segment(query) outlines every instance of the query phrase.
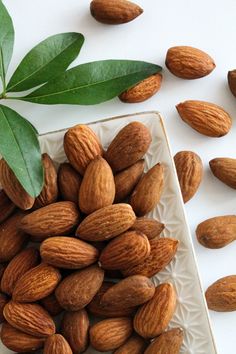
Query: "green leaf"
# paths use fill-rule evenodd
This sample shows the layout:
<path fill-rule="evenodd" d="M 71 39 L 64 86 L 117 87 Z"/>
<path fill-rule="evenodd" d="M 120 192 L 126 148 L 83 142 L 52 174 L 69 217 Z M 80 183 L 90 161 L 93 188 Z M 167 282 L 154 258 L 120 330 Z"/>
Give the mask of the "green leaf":
<path fill-rule="evenodd" d="M 41 160 L 41 156 L 39 144 L 35 131 L 30 123 L 16 112 L 8 107 L 0 105 L 0 153 L 7 162 L 10 167 L 23 187 L 31 196 L 35 197 L 40 194 L 43 184 L 43 169 Z"/>
<path fill-rule="evenodd" d="M 125 60 L 105 60 L 79 65 L 67 71 L 58 77 L 26 96 L 17 98 L 26 101 L 43 104 L 72 104 L 91 105 L 100 103 L 106 101 L 115 97 L 125 90 L 131 87 L 142 80 L 155 73 L 161 71 L 161 67 L 157 65 L 139 61 Z"/>
<path fill-rule="evenodd" d="M 7 86 L 7 92 L 17 92 L 27 90 L 37 86 L 46 82 L 65 71 L 71 63 L 78 55 L 84 42 L 84 38 L 81 33 L 63 33 L 51 36 L 38 44 L 24 57 L 14 73 Z"/>

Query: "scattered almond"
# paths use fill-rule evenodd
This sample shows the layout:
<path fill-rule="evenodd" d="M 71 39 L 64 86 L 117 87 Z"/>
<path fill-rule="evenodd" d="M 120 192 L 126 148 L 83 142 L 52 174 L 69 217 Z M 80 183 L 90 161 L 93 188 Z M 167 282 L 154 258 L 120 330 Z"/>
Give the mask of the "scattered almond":
<path fill-rule="evenodd" d="M 183 333 L 182 329 L 178 328 L 174 328 L 163 333 L 158 337 L 153 340 L 144 353 L 145 354 L 179 354 L 183 341 Z"/>
<path fill-rule="evenodd" d="M 68 343 L 64 337 L 62 335 L 58 334 L 55 334 L 51 336 L 47 338 L 47 339 L 44 346 L 43 354 L 73 354 L 71 349 Z"/>
<path fill-rule="evenodd" d="M 209 163 L 212 173 L 213 171 L 214 176 L 218 178 L 221 181 L 230 187 L 236 189 L 236 159 L 230 158 L 214 158 L 216 159 L 212 159 Z"/>
<path fill-rule="evenodd" d="M 133 230 L 135 230 L 143 233 L 147 236 L 149 240 L 159 237 L 160 233 L 164 230 L 165 225 L 156 220 L 151 218 L 139 217 L 141 218 L 137 218 L 135 222 L 131 228 Z"/>
<path fill-rule="evenodd" d="M 63 200 L 74 202 L 76 204 L 78 203 L 78 199 L 79 191 L 82 180 L 81 176 L 77 173 L 75 169 L 68 163 L 64 163 L 60 165 L 58 173 L 58 179 L 59 189 Z"/>
<path fill-rule="evenodd" d="M 232 276 L 227 276 L 222 278 L 218 280 L 209 287 L 206 292 L 206 298 L 208 306 L 209 309 L 220 312 L 225 312 L 236 311 L 236 275 L 230 275 Z"/>
<path fill-rule="evenodd" d="M 228 74 L 228 84 L 231 91 L 234 96 L 236 96 L 236 70 L 231 70 L 233 71 L 229 71 Z"/>
<path fill-rule="evenodd" d="M 114 354 L 143 354 L 143 353 L 147 346 L 147 342 L 144 339 L 137 335 L 134 335 L 128 339 L 123 345 L 114 352 Z"/>

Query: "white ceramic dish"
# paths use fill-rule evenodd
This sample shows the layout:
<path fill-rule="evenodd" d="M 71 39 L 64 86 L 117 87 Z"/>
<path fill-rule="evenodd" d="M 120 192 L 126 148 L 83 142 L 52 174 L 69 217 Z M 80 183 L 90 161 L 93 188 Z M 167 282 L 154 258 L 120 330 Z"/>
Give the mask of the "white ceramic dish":
<path fill-rule="evenodd" d="M 164 223 L 166 227 L 162 235 L 176 238 L 180 241 L 180 245 L 176 257 L 166 269 L 153 278 L 155 283 L 168 281 L 173 283 L 176 289 L 178 297 L 178 303 L 176 312 L 170 324 L 170 327 L 178 326 L 183 328 L 184 332 L 184 342 L 180 352 L 182 354 L 217 354 L 210 323 L 204 296 L 200 281 L 194 252 L 190 232 L 187 223 L 183 203 L 170 148 L 163 121 L 159 113 L 153 112 L 145 112 L 121 117 L 117 117 L 89 124 L 91 128 L 95 131 L 101 140 L 105 148 L 120 129 L 132 121 L 139 121 L 143 123 L 150 129 L 152 136 L 152 144 L 145 158 L 146 162 L 146 168 L 149 168 L 158 162 L 163 163 L 165 170 L 165 188 L 160 202 L 158 206 L 150 215 Z M 65 130 L 43 135 L 40 137 L 40 141 L 42 152 L 48 152 L 56 163 L 64 162 L 66 158 L 63 149 L 63 140 Z M 12 353 L 0 344 L 0 354 L 6 354 Z M 89 347 L 85 354 L 93 354 L 98 353 Z"/>

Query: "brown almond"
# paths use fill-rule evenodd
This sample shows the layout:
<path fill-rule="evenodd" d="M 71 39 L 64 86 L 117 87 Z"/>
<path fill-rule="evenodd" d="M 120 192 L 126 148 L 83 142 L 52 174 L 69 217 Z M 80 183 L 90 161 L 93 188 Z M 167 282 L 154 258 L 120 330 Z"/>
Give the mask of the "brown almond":
<path fill-rule="evenodd" d="M 90 214 L 97 210 L 107 206 L 112 205 L 115 197 L 115 184 L 113 174 L 111 169 L 107 162 L 101 156 L 97 156 L 94 160 L 91 161 L 87 167 L 80 187 L 79 194 L 79 206 L 80 210 L 86 214 Z"/>
<path fill-rule="evenodd" d="M 204 135 L 211 137 L 221 137 L 227 134 L 231 128 L 232 124 L 232 120 L 230 116 L 224 109 L 219 106 L 209 102 L 193 100 L 189 100 L 184 102 L 177 105 L 176 108 L 182 120 L 195 130 Z"/>
<path fill-rule="evenodd" d="M 147 346 L 147 342 L 144 339 L 137 335 L 134 335 L 128 339 L 123 345 L 114 352 L 114 354 L 143 354 L 143 353 Z"/>
<path fill-rule="evenodd" d="M 210 74 L 214 70 L 215 66 L 214 60 L 206 53 L 196 48 L 188 46 L 176 46 L 168 49 L 166 56 L 166 65 L 172 74 L 183 79 L 197 79 L 205 76 Z"/>
<path fill-rule="evenodd" d="M 152 140 L 150 132 L 148 128 L 143 124 L 139 122 L 131 122 L 119 131 L 109 146 L 105 155 L 106 159 L 114 172 L 117 172 L 129 167 L 138 161 L 143 158 L 148 149 L 150 145 Z"/>
<path fill-rule="evenodd" d="M 0 208 L 1 212 L 0 217 L 0 223 L 1 223 L 7 219 L 13 212 L 15 210 L 15 206 L 13 202 L 11 201 L 3 190 L 0 190 Z"/>
<path fill-rule="evenodd" d="M 148 238 L 150 240 L 159 237 L 161 232 L 163 231 L 165 226 L 160 222 L 152 218 L 140 217 L 141 218 L 137 218 L 135 222 L 131 228 L 133 230 L 135 230 L 145 234 Z"/>
<path fill-rule="evenodd" d="M 73 354 L 68 342 L 66 340 L 62 335 L 58 334 L 55 334 L 51 336 L 47 338 L 47 339 L 44 346 L 43 354 Z"/>
<path fill-rule="evenodd" d="M 164 183 L 164 173 L 163 166 L 158 163 L 149 170 L 141 179 L 135 188 L 131 196 L 130 203 L 134 211 L 137 216 L 145 216 L 148 212 L 152 211 L 159 202 L 163 191 Z"/>
<path fill-rule="evenodd" d="M 229 71 L 228 74 L 228 84 L 231 91 L 234 96 L 236 96 L 236 70 L 231 70 L 233 71 Z"/>
<path fill-rule="evenodd" d="M 156 288 L 155 294 L 152 299 L 140 307 L 137 312 L 134 318 L 134 328 L 137 333 L 144 338 L 152 338 L 157 336 L 161 334 L 167 327 L 174 313 L 176 305 L 176 294 L 172 284 L 167 283 L 163 283 Z"/>
<path fill-rule="evenodd" d="M 63 310 L 62 308 L 58 302 L 56 298 L 55 293 L 53 293 L 43 298 L 40 302 L 41 304 L 48 313 L 52 316 L 56 316 L 60 314 Z"/>
<path fill-rule="evenodd" d="M 230 158 L 214 158 L 216 159 L 212 159 L 209 163 L 211 170 L 215 177 L 216 177 L 225 184 L 232 188 L 236 189 L 236 159 Z"/>
<path fill-rule="evenodd" d="M 209 310 L 210 309 L 219 312 L 227 312 L 236 311 L 236 275 L 231 275 L 222 278 L 218 280 L 209 287 L 206 292 L 206 298 Z"/>
<path fill-rule="evenodd" d="M 180 151 L 174 156 L 174 160 L 178 178 L 183 198 L 184 203 L 188 202 L 196 193 L 202 180 L 203 172 L 203 165 L 200 157 L 195 153 L 191 151 Z"/>
<path fill-rule="evenodd" d="M 80 176 L 74 168 L 68 163 L 64 163 L 60 165 L 58 173 L 58 181 L 60 193 L 63 200 L 74 202 L 76 204 L 78 203 L 78 199 L 79 191 L 82 180 L 81 176 Z"/>
<path fill-rule="evenodd" d="M 0 262 L 0 292 L 2 290 L 1 285 L 1 281 L 5 270 L 7 266 L 7 264 L 5 263 L 1 264 Z"/>
<path fill-rule="evenodd" d="M 132 333 L 133 329 L 132 324 L 132 320 L 128 318 L 123 317 L 119 318 L 111 319 L 106 319 L 102 321 L 97 323 L 90 328 L 90 341 L 93 348 L 97 350 L 102 352 L 111 351 L 116 349 L 126 342 Z"/>
<path fill-rule="evenodd" d="M 127 0 L 93 0 L 90 5 L 91 15 L 99 22 L 107 24 L 114 25 L 121 24 L 129 22 L 133 20 L 137 17 L 142 14 L 143 10 L 139 6 L 134 3 Z"/>
<path fill-rule="evenodd" d="M 172 329 L 167 331 L 163 333 L 158 337 L 153 340 L 144 353 L 145 354 L 179 354 L 183 341 L 183 330 L 179 328 L 174 328 Z"/>
<path fill-rule="evenodd" d="M 76 236 L 84 240 L 89 241 L 101 241 L 108 240 L 115 237 L 129 229 L 134 223 L 136 218 L 134 213 L 130 205 L 122 203 L 109 206 L 96 211 L 85 218 L 80 224 L 76 231 Z"/>
<path fill-rule="evenodd" d="M 82 175 L 83 175 L 89 163 L 97 156 L 103 154 L 103 150 L 100 142 L 98 138 L 91 128 L 85 125 L 76 125 L 68 130 L 64 138 L 64 147 L 65 153 L 69 161 L 74 168 Z"/>
<path fill-rule="evenodd" d="M 5 306 L 8 302 L 9 300 L 5 294 L 1 293 L 0 294 L 0 323 L 4 322 L 5 319 L 3 314 L 3 310 Z"/>

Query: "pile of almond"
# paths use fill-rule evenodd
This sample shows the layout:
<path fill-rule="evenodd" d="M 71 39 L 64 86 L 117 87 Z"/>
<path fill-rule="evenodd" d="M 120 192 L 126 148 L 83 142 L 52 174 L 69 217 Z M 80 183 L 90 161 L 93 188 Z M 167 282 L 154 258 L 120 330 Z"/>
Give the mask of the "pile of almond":
<path fill-rule="evenodd" d="M 43 347 L 43 354 L 60 354 L 83 353 L 90 345 L 99 352 L 111 351 L 117 354 L 152 354 L 157 353 L 178 354 L 183 340 L 183 331 L 177 328 L 166 331 L 176 307 L 176 293 L 172 283 L 165 283 L 155 286 L 150 278 L 165 268 L 175 256 L 178 246 L 178 239 L 159 237 L 165 226 L 161 222 L 144 216 L 154 209 L 160 200 L 164 186 L 164 169 L 160 162 L 144 173 L 144 157 L 151 143 L 151 135 L 146 126 L 139 122 L 132 122 L 123 128 L 115 137 L 105 152 L 96 134 L 87 125 L 78 125 L 68 130 L 64 138 L 64 149 L 69 162 L 61 164 L 57 173 L 53 162 L 47 154 L 42 155 L 45 183 L 41 194 L 35 199 L 29 196 L 21 186 L 4 160 L 0 160 L 0 181 L 3 189 L 0 193 L 0 263 L 1 286 L 0 303 L 1 339 L 5 346 L 16 352 L 31 352 Z M 55 322 L 54 317 L 60 314 L 59 321 Z"/>

